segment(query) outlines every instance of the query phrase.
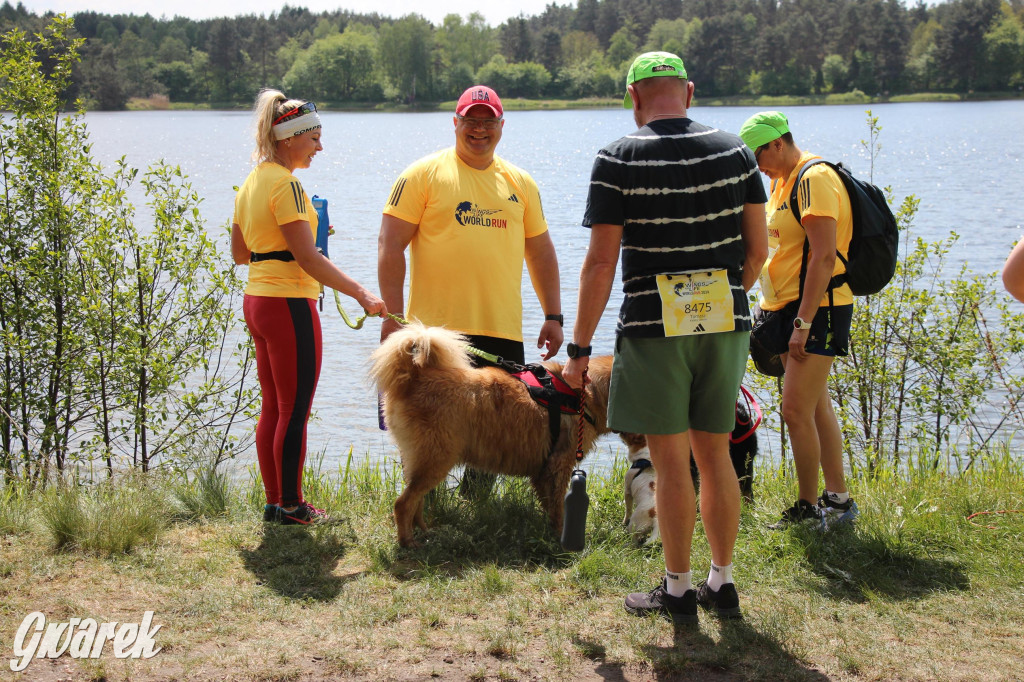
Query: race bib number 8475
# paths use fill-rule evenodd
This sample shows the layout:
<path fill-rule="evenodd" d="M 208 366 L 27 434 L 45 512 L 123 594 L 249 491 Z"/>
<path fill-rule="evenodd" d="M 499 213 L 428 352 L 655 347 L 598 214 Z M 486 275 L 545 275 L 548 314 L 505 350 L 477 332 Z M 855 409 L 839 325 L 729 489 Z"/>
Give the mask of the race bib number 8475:
<path fill-rule="evenodd" d="M 666 337 L 731 331 L 736 328 L 733 313 L 733 297 L 728 280 L 727 271 L 723 269 L 718 271 L 668 275 L 660 275 L 656 278 L 662 305 L 662 313 Z"/>

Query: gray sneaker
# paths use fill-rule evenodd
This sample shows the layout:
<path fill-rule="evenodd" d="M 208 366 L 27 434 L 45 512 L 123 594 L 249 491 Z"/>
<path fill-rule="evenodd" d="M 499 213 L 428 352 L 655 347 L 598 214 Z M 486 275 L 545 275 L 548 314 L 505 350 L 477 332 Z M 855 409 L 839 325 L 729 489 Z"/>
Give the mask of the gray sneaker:
<path fill-rule="evenodd" d="M 686 591 L 682 597 L 674 597 L 668 593 L 663 579 L 662 583 L 648 593 L 630 593 L 625 600 L 625 608 L 629 613 L 639 616 L 645 616 L 650 613 L 659 613 L 678 624 L 693 624 L 698 622 L 697 611 L 696 593 L 693 589 Z"/>
<path fill-rule="evenodd" d="M 852 524 L 859 515 L 859 510 L 853 498 L 849 498 L 845 503 L 840 503 L 830 499 L 827 491 L 823 491 L 822 495 L 817 499 L 817 506 L 821 510 L 823 526 L 830 527 L 849 523 Z"/>

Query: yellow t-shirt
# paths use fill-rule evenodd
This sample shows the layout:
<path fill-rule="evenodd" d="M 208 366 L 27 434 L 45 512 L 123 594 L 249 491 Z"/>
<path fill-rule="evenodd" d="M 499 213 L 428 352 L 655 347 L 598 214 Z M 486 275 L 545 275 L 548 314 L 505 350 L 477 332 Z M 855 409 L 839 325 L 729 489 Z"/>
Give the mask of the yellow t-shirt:
<path fill-rule="evenodd" d="M 288 246 L 279 226 L 299 220 L 308 220 L 314 239 L 316 234 L 318 215 L 298 180 L 284 167 L 276 163 L 264 162 L 251 172 L 236 195 L 233 222 L 239 225 L 246 244 L 251 252 L 260 253 L 288 250 Z M 249 264 L 249 274 L 245 294 L 257 296 L 303 298 L 318 298 L 320 290 L 319 283 L 309 275 L 294 261 L 266 260 Z"/>
<path fill-rule="evenodd" d="M 452 147 L 420 159 L 404 171 L 394 183 L 384 213 L 419 226 L 410 244 L 410 282 L 407 315 L 429 325 L 443 326 L 470 334 L 522 341 L 522 306 L 521 293 L 525 240 L 547 231 L 537 185 L 525 171 L 497 157 L 486 170 L 476 170 L 460 160 Z"/>
<path fill-rule="evenodd" d="M 784 183 L 777 180 L 772 181 L 771 194 L 766 208 L 768 221 L 769 255 L 760 275 L 761 290 L 760 307 L 766 310 L 777 310 L 798 299 L 805 230 L 796 220 L 789 205 L 789 200 L 795 180 L 804 164 L 819 157 L 806 152 Z M 814 216 L 835 218 L 837 225 L 836 249 L 845 257 L 848 253 L 852 232 L 852 216 L 849 198 L 842 181 L 832 169 L 823 164 L 818 164 L 807 171 L 798 196 L 801 217 Z M 853 297 L 848 285 L 844 284 L 833 290 L 834 305 L 852 304 Z M 846 272 L 842 261 L 837 258 L 832 276 Z M 829 301 L 827 292 L 818 305 L 828 307 Z"/>

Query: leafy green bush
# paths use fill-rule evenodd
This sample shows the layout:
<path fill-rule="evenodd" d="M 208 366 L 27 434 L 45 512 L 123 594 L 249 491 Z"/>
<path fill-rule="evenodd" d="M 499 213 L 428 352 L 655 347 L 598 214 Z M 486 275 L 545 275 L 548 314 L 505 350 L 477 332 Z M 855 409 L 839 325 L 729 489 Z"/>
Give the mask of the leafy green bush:
<path fill-rule="evenodd" d="M 140 174 L 121 160 L 108 174 L 93 160 L 80 102 L 66 115 L 66 95 L 82 41 L 73 38 L 73 21 L 59 15 L 36 37 L 15 29 L 0 37 L 0 109 L 11 113 L 0 119 L 0 226 L 0 254 L 0 466 L 0 478 L 47 482 L 80 460 L 102 460 L 110 477 L 118 465 L 148 469 L 154 461 L 188 457 L 197 445 L 212 446 L 218 460 L 231 455 L 235 442 L 230 429 L 255 403 L 257 392 L 248 342 L 236 343 L 236 305 L 242 287 L 232 267 L 207 234 L 198 210 L 200 199 L 180 170 L 160 163 L 141 175 L 152 223 L 141 227 L 125 193 Z"/>
<path fill-rule="evenodd" d="M 872 98 L 860 90 L 856 89 L 843 93 L 833 93 L 826 96 L 825 101 L 826 104 L 864 104 L 872 102 Z"/>

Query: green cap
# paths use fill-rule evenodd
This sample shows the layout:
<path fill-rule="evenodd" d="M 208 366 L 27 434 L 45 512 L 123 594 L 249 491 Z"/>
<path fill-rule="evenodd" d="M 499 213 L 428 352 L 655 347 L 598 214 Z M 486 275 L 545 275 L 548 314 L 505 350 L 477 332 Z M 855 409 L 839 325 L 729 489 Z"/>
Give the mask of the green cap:
<path fill-rule="evenodd" d="M 626 79 L 627 86 L 635 82 L 649 78 L 666 76 L 687 79 L 687 74 L 682 59 L 673 53 L 660 52 L 649 52 L 642 54 L 636 58 L 629 69 Z M 632 109 L 632 102 L 627 90 L 623 102 L 624 109 Z"/>
<path fill-rule="evenodd" d="M 763 111 L 755 114 L 746 120 L 739 132 L 741 139 L 753 150 L 778 138 L 784 134 L 790 132 L 788 121 L 785 115 L 778 111 Z"/>

